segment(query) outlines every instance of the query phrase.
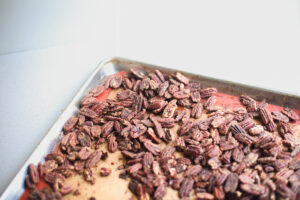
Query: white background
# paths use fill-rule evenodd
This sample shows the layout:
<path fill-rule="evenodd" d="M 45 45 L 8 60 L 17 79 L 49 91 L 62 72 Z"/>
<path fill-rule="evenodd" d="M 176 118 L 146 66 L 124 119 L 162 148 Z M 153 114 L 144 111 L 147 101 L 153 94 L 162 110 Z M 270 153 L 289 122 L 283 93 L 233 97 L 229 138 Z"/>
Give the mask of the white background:
<path fill-rule="evenodd" d="M 120 56 L 187 71 L 287 92 L 300 95 L 300 1 L 292 0 L 213 1 L 148 1 L 134 0 L 124 1 L 120 0 L 104 1 L 32 1 L 0 0 L 0 117 L 0 193 L 3 191 L 54 121 L 92 71 L 98 62 L 108 56 Z"/>

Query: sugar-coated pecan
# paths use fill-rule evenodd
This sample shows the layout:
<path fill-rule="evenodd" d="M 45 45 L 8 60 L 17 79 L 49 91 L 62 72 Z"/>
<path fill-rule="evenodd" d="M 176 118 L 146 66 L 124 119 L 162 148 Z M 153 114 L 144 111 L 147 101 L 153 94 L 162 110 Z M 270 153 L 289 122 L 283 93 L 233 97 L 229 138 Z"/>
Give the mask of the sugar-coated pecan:
<path fill-rule="evenodd" d="M 191 193 L 194 184 L 194 180 L 191 178 L 184 178 L 181 184 L 180 190 L 179 191 L 179 195 L 181 198 L 185 197 L 189 197 L 190 195 L 190 191 Z"/>
<path fill-rule="evenodd" d="M 198 103 L 194 105 L 192 110 L 191 113 L 191 117 L 193 117 L 197 119 L 200 118 L 203 111 L 203 107 L 202 103 L 198 102 L 200 103 Z"/>
<path fill-rule="evenodd" d="M 76 124 L 78 121 L 78 117 L 73 116 L 71 117 L 67 120 L 67 121 L 64 126 L 64 130 L 66 131 L 70 131 Z"/>
<path fill-rule="evenodd" d="M 201 98 L 207 98 L 212 96 L 216 94 L 217 93 L 217 89 L 215 88 L 208 88 L 204 89 L 201 89 L 200 92 Z"/>
<path fill-rule="evenodd" d="M 281 112 L 289 118 L 294 121 L 295 121 L 299 119 L 299 115 L 294 112 L 294 111 L 289 108 L 284 108 Z"/>
<path fill-rule="evenodd" d="M 177 100 L 171 100 L 164 109 L 163 114 L 162 112 L 162 117 L 167 118 L 172 118 L 176 109 L 177 109 Z"/>

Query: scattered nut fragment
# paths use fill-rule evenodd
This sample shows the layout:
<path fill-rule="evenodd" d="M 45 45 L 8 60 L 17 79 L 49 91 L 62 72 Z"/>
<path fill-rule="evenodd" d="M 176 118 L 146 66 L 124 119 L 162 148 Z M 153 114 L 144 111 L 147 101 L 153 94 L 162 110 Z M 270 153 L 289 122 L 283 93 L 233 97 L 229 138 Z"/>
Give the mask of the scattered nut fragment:
<path fill-rule="evenodd" d="M 103 167 L 101 168 L 99 174 L 100 172 L 100 176 L 105 177 L 105 176 L 109 176 L 111 174 L 111 170 L 112 169 Z"/>

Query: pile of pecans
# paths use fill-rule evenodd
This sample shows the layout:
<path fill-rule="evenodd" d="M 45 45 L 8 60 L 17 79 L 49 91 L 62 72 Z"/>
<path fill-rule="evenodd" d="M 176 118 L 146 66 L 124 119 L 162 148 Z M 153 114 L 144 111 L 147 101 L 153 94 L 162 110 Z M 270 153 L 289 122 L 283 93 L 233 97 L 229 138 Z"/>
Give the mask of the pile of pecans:
<path fill-rule="evenodd" d="M 64 136 L 56 145 L 51 153 L 47 155 L 44 164 L 40 163 L 37 168 L 31 164 L 25 182 L 30 191 L 30 199 L 59 199 L 64 195 L 71 193 L 78 195 L 80 191 L 73 191 L 72 187 L 64 185 L 64 179 L 75 173 L 82 174 L 85 180 L 93 184 L 95 180 L 95 174 L 108 177 L 112 170 L 108 168 L 101 168 L 100 173 L 95 171 L 96 164 L 107 158 L 108 153 L 99 150 L 100 145 L 106 145 L 109 152 L 121 151 L 125 160 L 124 165 L 120 169 L 120 178 L 130 178 L 128 189 L 140 199 L 163 199 L 167 193 L 168 186 L 177 191 L 180 199 L 262 199 L 296 199 L 300 184 L 300 161 L 295 158 L 296 154 L 300 151 L 300 144 L 293 130 L 291 122 L 298 120 L 298 115 L 290 109 L 286 108 L 280 112 L 270 112 L 267 108 L 268 103 L 262 102 L 258 103 L 250 97 L 245 95 L 240 96 L 243 107 L 230 110 L 215 106 L 217 88 L 202 88 L 198 81 L 191 80 L 179 72 L 170 74 L 156 70 L 149 73 L 139 68 L 131 68 L 131 72 L 124 76 L 118 75 L 107 77 L 82 100 L 78 114 L 70 118 L 64 126 Z M 108 99 L 102 102 L 95 98 L 107 88 L 120 89 L 116 99 Z M 40 178 L 46 181 L 52 187 L 43 190 L 35 189 Z"/>

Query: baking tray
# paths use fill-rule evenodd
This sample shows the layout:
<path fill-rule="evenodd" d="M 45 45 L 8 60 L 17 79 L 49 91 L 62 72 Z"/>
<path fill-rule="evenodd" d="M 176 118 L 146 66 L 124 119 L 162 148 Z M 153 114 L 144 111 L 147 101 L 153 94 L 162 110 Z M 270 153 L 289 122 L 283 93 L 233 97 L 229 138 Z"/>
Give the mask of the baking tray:
<path fill-rule="evenodd" d="M 141 67 L 148 71 L 155 69 L 160 69 L 169 72 L 180 71 L 175 69 L 161 67 L 144 63 L 116 57 L 112 57 L 104 60 L 97 65 L 96 69 L 80 89 L 70 103 L 65 109 L 33 152 L 24 164 L 23 166 L 8 186 L 2 195 L 0 199 L 13 199 L 11 200 L 19 199 L 25 190 L 24 185 L 24 180 L 27 173 L 27 168 L 28 164 L 32 163 L 36 164 L 42 160 L 52 149 L 54 145 L 62 136 L 62 128 L 65 122 L 69 117 L 77 112 L 79 107 L 80 101 L 88 92 L 92 88 L 99 84 L 105 76 L 114 74 L 121 71 L 128 71 L 130 67 Z M 295 109 L 300 110 L 300 97 L 295 95 L 285 93 L 246 85 L 223 80 L 213 78 L 196 74 L 181 72 L 188 75 L 192 79 L 200 81 L 202 87 L 217 87 L 219 92 L 235 96 L 239 96 L 242 94 L 247 94 L 260 101 L 265 99 L 268 103 L 284 107 L 285 106 Z"/>

